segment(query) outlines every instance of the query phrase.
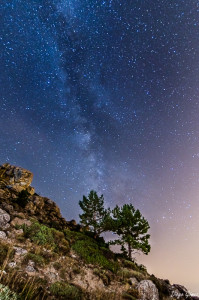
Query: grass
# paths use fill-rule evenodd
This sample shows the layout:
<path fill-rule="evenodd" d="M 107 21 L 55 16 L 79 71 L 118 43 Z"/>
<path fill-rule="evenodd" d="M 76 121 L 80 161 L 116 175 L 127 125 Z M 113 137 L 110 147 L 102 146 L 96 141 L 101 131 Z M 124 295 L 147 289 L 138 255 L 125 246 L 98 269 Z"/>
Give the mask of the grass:
<path fill-rule="evenodd" d="M 139 281 L 146 279 L 147 279 L 147 278 L 146 274 L 144 274 L 141 272 L 130 269 L 125 268 L 121 268 L 118 272 L 117 274 L 121 279 L 123 281 L 127 281 L 129 278 L 134 277 Z"/>
<path fill-rule="evenodd" d="M 122 263 L 124 267 L 140 272 L 145 273 L 147 273 L 146 267 L 141 264 L 141 265 L 138 264 L 134 261 L 126 260 L 124 259 Z"/>
<path fill-rule="evenodd" d="M 23 300 L 38 300 L 42 299 L 43 300 L 47 299 L 46 294 L 46 288 L 47 282 L 44 280 L 38 277 L 31 277 L 27 278 L 24 274 L 24 273 L 17 270 L 13 270 L 5 274 L 1 277 L 1 284 L 5 286 L 10 289 L 13 293 L 15 292 L 18 296 L 17 300 L 18 299 Z M 10 299 L 9 297 L 5 300 Z M 2 299 L 1 296 L 0 299 Z"/>
<path fill-rule="evenodd" d="M 39 223 L 40 222 L 34 222 L 29 226 L 25 225 L 21 225 L 24 231 L 24 235 L 26 238 L 30 238 L 31 241 L 36 244 L 39 245 L 45 246 L 46 248 L 51 250 L 59 254 L 66 255 L 70 250 L 69 244 L 67 240 L 65 238 L 64 233 L 61 232 L 53 228 L 49 228 L 49 227 Z"/>
<path fill-rule="evenodd" d="M 23 264 L 27 264 L 29 260 L 33 261 L 37 267 L 38 266 L 41 267 L 45 265 L 46 263 L 44 258 L 40 255 L 32 253 L 27 253 L 29 254 L 26 254 L 23 260 Z"/>
<path fill-rule="evenodd" d="M 58 281 L 58 282 L 53 283 L 50 287 L 50 290 L 51 294 L 57 297 L 56 299 L 60 299 L 77 300 L 81 300 L 82 298 L 82 293 L 81 289 L 75 286 L 68 283 Z"/>
<path fill-rule="evenodd" d="M 2 266 L 5 262 L 6 259 L 9 253 L 9 258 L 12 258 L 14 254 L 14 252 L 12 248 L 7 244 L 3 242 L 0 242 L 0 266 Z"/>
<path fill-rule="evenodd" d="M 112 259 L 115 257 L 113 253 L 107 248 L 105 247 L 107 246 L 104 242 L 103 247 L 99 246 L 98 242 L 94 239 L 82 233 L 78 232 L 73 232 L 66 230 L 64 231 L 66 239 L 68 240 L 71 245 L 72 249 L 79 255 L 81 259 L 83 259 L 85 263 L 99 266 L 111 271 L 115 274 L 119 268 L 119 264 L 115 261 Z"/>
<path fill-rule="evenodd" d="M 119 266 L 116 262 L 112 261 L 111 261 L 105 257 L 103 253 L 98 246 L 97 243 L 96 243 L 91 240 L 89 242 L 86 240 L 78 240 L 80 241 L 76 241 L 72 246 L 72 249 L 88 264 L 98 265 L 115 273 L 118 270 Z"/>

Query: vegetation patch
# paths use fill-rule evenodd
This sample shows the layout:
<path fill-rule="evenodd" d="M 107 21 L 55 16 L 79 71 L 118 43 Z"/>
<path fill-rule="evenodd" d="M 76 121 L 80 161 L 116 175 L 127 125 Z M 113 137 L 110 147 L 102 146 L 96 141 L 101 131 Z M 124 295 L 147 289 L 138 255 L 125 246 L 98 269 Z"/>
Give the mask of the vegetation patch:
<path fill-rule="evenodd" d="M 12 250 L 9 245 L 4 243 L 5 242 L 0 242 L 0 266 L 3 266 L 4 262 L 5 262 L 6 258 L 12 258 L 14 254 L 13 248 Z"/>
<path fill-rule="evenodd" d="M 146 267 L 142 265 L 137 264 L 135 261 L 125 260 L 124 259 L 122 263 L 124 267 L 131 269 L 135 271 L 146 273 L 147 273 Z"/>
<path fill-rule="evenodd" d="M 22 271 L 14 270 L 5 275 L 1 278 L 1 284 L 4 286 L 8 287 L 11 291 L 15 292 L 17 296 L 17 300 L 25 300 L 23 299 L 30 300 L 38 300 L 42 299 L 45 300 L 47 299 L 47 295 L 46 291 L 47 281 L 41 278 L 37 277 L 31 277 L 27 278 Z M 5 298 L 5 300 L 9 299 L 13 299 L 11 298 Z M 1 296 L 0 299 L 2 300 Z"/>
<path fill-rule="evenodd" d="M 119 266 L 117 262 L 111 261 L 104 256 L 103 251 L 102 252 L 96 242 L 91 240 L 88 243 L 88 240 L 78 240 L 80 241 L 76 241 L 72 246 L 72 250 L 73 248 L 77 254 L 88 264 L 98 265 L 115 273 L 118 270 Z"/>
<path fill-rule="evenodd" d="M 29 226 L 25 225 L 21 225 L 24 231 L 24 235 L 26 238 L 30 238 L 30 240 L 34 243 L 38 245 L 42 245 L 51 250 L 57 253 L 60 253 L 64 255 L 68 253 L 70 250 L 69 244 L 67 240 L 65 238 L 64 233 L 61 232 L 53 228 L 50 228 L 38 222 L 34 222 Z"/>
<path fill-rule="evenodd" d="M 41 267 L 45 265 L 45 263 L 46 263 L 44 258 L 40 255 L 32 253 L 28 253 L 28 255 L 27 253 L 23 260 L 23 264 L 27 264 L 29 260 L 33 261 L 34 262 L 36 266 L 40 266 Z"/>
<path fill-rule="evenodd" d="M 122 298 L 123 299 L 131 300 L 135 300 L 139 299 L 139 294 L 137 289 L 133 288 L 132 288 L 127 291 L 128 292 L 123 293 Z"/>
<path fill-rule="evenodd" d="M 53 295 L 57 297 L 57 299 L 66 299 L 77 300 L 81 300 L 82 298 L 82 293 L 81 289 L 73 285 L 67 284 L 69 283 L 61 282 L 54 282 L 50 287 L 50 291 L 52 294 Z"/>
<path fill-rule="evenodd" d="M 20 299 L 18 295 L 10 290 L 9 287 L 5 286 L 1 284 L 0 285 L 0 299 L 3 300 L 18 300 Z"/>

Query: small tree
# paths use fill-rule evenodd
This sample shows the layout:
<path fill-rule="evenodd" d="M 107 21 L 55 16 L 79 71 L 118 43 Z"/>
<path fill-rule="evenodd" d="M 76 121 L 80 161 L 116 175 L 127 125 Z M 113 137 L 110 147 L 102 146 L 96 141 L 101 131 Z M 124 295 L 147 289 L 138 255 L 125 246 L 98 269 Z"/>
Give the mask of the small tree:
<path fill-rule="evenodd" d="M 96 237 L 100 235 L 103 232 L 107 230 L 109 217 L 110 217 L 110 209 L 104 209 L 104 198 L 102 194 L 99 198 L 95 191 L 91 190 L 88 196 L 89 197 L 83 196 L 83 201 L 79 201 L 79 204 L 82 210 L 83 210 L 83 214 L 79 215 L 81 224 L 85 226 L 89 226 L 90 229 L 94 232 L 94 236 Z"/>
<path fill-rule="evenodd" d="M 113 209 L 112 214 L 113 214 L 112 231 L 117 234 L 121 238 L 109 243 L 113 245 L 117 244 L 121 245 L 121 251 L 131 259 L 132 257 L 132 252 L 137 250 L 142 252 L 147 255 L 151 248 L 148 242 L 150 235 L 146 233 L 150 229 L 148 222 L 141 214 L 139 210 L 135 210 L 132 204 L 124 204 L 121 208 L 117 206 Z"/>

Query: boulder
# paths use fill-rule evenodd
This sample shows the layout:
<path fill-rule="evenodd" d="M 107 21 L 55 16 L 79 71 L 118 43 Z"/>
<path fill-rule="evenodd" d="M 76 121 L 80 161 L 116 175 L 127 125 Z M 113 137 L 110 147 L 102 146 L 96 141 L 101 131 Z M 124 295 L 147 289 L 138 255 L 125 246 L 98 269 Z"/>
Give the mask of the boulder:
<path fill-rule="evenodd" d="M 29 265 L 25 268 L 25 271 L 28 273 L 35 273 L 36 271 L 33 266 Z"/>
<path fill-rule="evenodd" d="M 184 286 L 176 284 L 175 284 L 171 286 L 171 297 L 173 297 L 177 299 L 191 299 L 191 296 L 188 291 Z"/>
<path fill-rule="evenodd" d="M 7 239 L 6 233 L 4 231 L 0 231 L 0 240 L 3 239 Z"/>
<path fill-rule="evenodd" d="M 8 267 L 13 268 L 17 267 L 16 266 L 16 262 L 15 261 L 11 261 L 13 262 L 8 263 Z"/>
<path fill-rule="evenodd" d="M 1 209 L 0 210 L 0 227 L 1 229 L 5 228 L 8 223 L 9 223 L 10 219 L 10 215 L 5 211 Z"/>
<path fill-rule="evenodd" d="M 6 186 L 13 189 L 18 192 L 23 191 L 21 190 L 27 189 L 30 185 L 32 181 L 33 177 L 33 173 L 23 168 L 10 165 L 10 164 L 7 163 L 0 166 L 0 174 L 1 186 Z M 32 191 L 31 188 L 30 191 Z"/>
<path fill-rule="evenodd" d="M 131 285 L 137 286 L 139 282 L 138 281 L 135 277 L 131 277 L 130 279 L 129 277 L 129 281 Z"/>
<path fill-rule="evenodd" d="M 14 247 L 15 253 L 15 254 L 19 256 L 27 254 L 27 250 L 20 247 Z"/>
<path fill-rule="evenodd" d="M 138 285 L 138 291 L 140 296 L 140 300 L 159 300 L 159 295 L 158 290 L 154 283 L 150 280 L 142 280 Z"/>

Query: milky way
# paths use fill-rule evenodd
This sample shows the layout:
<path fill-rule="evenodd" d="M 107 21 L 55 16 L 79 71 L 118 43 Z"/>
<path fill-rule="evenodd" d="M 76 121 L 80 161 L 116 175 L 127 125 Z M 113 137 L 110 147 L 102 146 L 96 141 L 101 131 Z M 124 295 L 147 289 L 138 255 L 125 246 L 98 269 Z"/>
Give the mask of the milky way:
<path fill-rule="evenodd" d="M 150 1 L 144 0 L 125 1 L 113 0 L 57 0 L 35 1 L 10 0 L 1 2 L 1 23 L 0 50 L 1 82 L 0 159 L 1 163 L 7 162 L 27 168 L 34 173 L 33 185 L 41 194 L 49 197 L 56 201 L 67 219 L 78 218 L 79 210 L 78 201 L 92 189 L 104 194 L 106 205 L 112 207 L 117 204 L 131 203 L 143 213 L 151 225 L 152 245 L 152 252 L 147 258 L 143 258 L 151 271 L 158 275 L 186 285 L 192 290 L 199 293 L 199 217 L 199 28 L 199 2 L 194 0 L 169 1 L 161 0 Z"/>

